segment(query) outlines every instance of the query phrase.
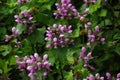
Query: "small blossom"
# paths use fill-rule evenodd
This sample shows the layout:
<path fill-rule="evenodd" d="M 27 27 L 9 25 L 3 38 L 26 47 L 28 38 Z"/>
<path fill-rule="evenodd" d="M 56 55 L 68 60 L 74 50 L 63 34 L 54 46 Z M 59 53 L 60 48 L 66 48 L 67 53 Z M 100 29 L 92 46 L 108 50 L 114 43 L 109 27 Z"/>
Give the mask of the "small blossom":
<path fill-rule="evenodd" d="M 9 42 L 11 38 L 11 36 L 7 35 L 6 36 L 5 42 Z"/>
<path fill-rule="evenodd" d="M 70 39 L 69 40 L 66 36 L 65 38 L 65 34 L 71 35 L 72 33 L 72 27 L 70 24 L 69 26 L 58 24 L 60 25 L 54 24 L 53 23 L 53 27 L 48 27 L 46 32 L 46 36 L 45 39 L 48 43 L 46 46 L 46 48 L 51 48 L 52 47 L 56 48 L 61 47 L 65 47 L 66 46 L 67 48 L 68 44 L 74 44 L 74 40 Z"/>
<path fill-rule="evenodd" d="M 99 31 L 99 26 L 96 26 L 95 29 L 96 33 L 100 32 Z"/>
<path fill-rule="evenodd" d="M 37 74 L 38 71 L 45 71 L 42 73 L 44 77 L 48 75 L 47 74 L 48 72 L 46 71 L 51 71 L 50 66 L 51 65 L 48 61 L 48 59 L 47 61 L 48 56 L 46 53 L 43 57 L 43 60 L 40 60 L 40 58 L 38 54 L 39 53 L 34 53 L 34 55 L 32 55 L 28 58 L 29 57 L 25 56 L 23 61 L 21 61 L 19 56 L 17 56 L 17 61 L 16 61 L 18 64 L 18 66 L 20 70 L 21 71 L 25 74 L 27 72 L 29 72 L 28 75 L 30 78 L 35 78 L 35 76 L 39 76 Z"/>
<path fill-rule="evenodd" d="M 111 75 L 108 71 L 106 74 L 106 76 L 108 80 L 112 80 Z"/>
<path fill-rule="evenodd" d="M 44 72 L 43 75 L 45 78 L 47 76 L 47 72 Z"/>

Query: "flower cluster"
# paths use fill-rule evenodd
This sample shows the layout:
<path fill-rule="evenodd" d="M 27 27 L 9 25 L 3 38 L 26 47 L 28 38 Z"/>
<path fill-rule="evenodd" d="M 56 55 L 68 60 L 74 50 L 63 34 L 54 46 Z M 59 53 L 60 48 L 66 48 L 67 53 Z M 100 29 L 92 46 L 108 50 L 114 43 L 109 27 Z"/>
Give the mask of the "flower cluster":
<path fill-rule="evenodd" d="M 99 36 L 99 26 L 96 26 L 95 28 L 95 32 L 91 31 L 93 30 L 88 30 L 88 37 L 90 42 L 94 42 L 95 40 L 99 41 L 103 44 L 104 44 L 105 38 Z"/>
<path fill-rule="evenodd" d="M 25 3 L 27 3 L 31 0 L 18 0 L 17 3 L 17 5 Z"/>
<path fill-rule="evenodd" d="M 72 33 L 72 26 L 71 25 L 69 26 L 63 25 L 59 24 L 61 25 L 53 24 L 53 27 L 50 28 L 49 26 L 46 32 L 46 36 L 45 40 L 49 42 L 48 43 L 46 47 L 49 48 L 53 47 L 54 45 L 54 48 L 57 48 L 58 46 L 63 47 L 68 46 L 68 44 L 73 44 L 74 42 L 75 41 L 64 36 L 67 34 L 67 35 L 71 35 Z"/>
<path fill-rule="evenodd" d="M 95 76 L 91 74 L 86 78 L 82 79 L 85 80 L 104 80 L 104 77 L 100 77 L 99 73 L 98 73 L 96 74 L 95 75 Z"/>
<path fill-rule="evenodd" d="M 57 18 L 61 17 L 59 18 L 63 19 L 66 18 L 71 19 L 73 19 L 71 18 L 75 16 L 76 17 L 80 16 L 79 15 L 79 13 L 75 7 L 75 5 L 74 7 L 71 3 L 70 4 L 71 0 L 61 0 L 61 2 L 62 4 L 57 3 L 55 4 L 57 8 L 57 10 L 53 15 Z"/>
<path fill-rule="evenodd" d="M 97 1 L 98 0 L 84 0 L 84 5 L 87 6 L 91 3 L 95 4 Z"/>
<path fill-rule="evenodd" d="M 112 77 L 110 73 L 108 72 L 107 71 L 106 76 L 107 79 L 105 79 L 105 77 L 102 76 L 101 78 L 99 73 L 95 74 L 95 76 L 91 74 L 86 78 L 82 79 L 85 80 L 112 80 Z M 120 73 L 118 73 L 116 77 L 116 80 L 120 80 Z"/>
<path fill-rule="evenodd" d="M 17 30 L 14 26 L 12 29 L 12 35 L 6 35 L 6 37 L 5 42 L 9 42 L 10 40 L 19 36 L 19 33 L 18 28 Z"/>
<path fill-rule="evenodd" d="M 29 72 L 28 76 L 31 78 L 35 78 L 33 77 L 37 76 L 37 72 L 40 71 L 45 70 L 43 72 L 43 76 L 46 77 L 48 72 L 46 71 L 51 71 L 50 66 L 51 65 L 48 61 L 48 59 L 47 61 L 48 55 L 46 54 L 43 56 L 43 60 L 41 60 L 41 59 L 38 54 L 39 53 L 34 53 L 34 55 L 31 55 L 30 58 L 26 56 L 24 57 L 24 61 L 21 61 L 19 56 L 17 56 L 17 62 L 19 66 L 19 69 L 24 73 L 26 73 L 28 71 Z"/>
<path fill-rule="evenodd" d="M 84 47 L 82 47 L 82 52 L 80 52 L 79 60 L 80 59 L 82 59 L 84 62 L 84 67 L 86 68 L 95 69 L 93 67 L 88 64 L 88 62 L 91 58 L 92 60 L 91 52 L 87 53 L 86 48 Z"/>
<path fill-rule="evenodd" d="M 84 23 L 85 19 L 85 18 L 89 13 L 89 8 L 86 8 L 84 11 L 83 15 L 82 13 L 81 16 L 79 18 L 80 22 Z"/>
<path fill-rule="evenodd" d="M 89 31 L 88 32 L 88 44 L 87 42 L 88 47 L 91 47 L 91 43 L 96 42 L 94 41 L 98 41 L 103 44 L 104 44 L 105 38 L 100 36 L 99 27 L 100 26 L 96 26 L 95 28 L 95 31 L 88 29 L 91 25 L 92 23 L 91 22 L 87 22 L 85 25 L 85 30 Z"/>
<path fill-rule="evenodd" d="M 28 26 L 29 33 L 32 33 L 34 28 L 33 19 L 32 15 L 28 12 L 26 11 L 20 11 L 22 12 L 18 15 L 16 15 L 13 17 L 17 20 L 14 21 L 17 22 L 19 24 L 23 24 L 24 26 Z"/>
<path fill-rule="evenodd" d="M 32 20 L 33 18 L 31 14 L 26 11 L 20 11 L 22 12 L 18 15 L 16 15 L 13 17 L 17 20 L 15 20 L 18 24 L 22 24 L 26 26 L 29 24 L 32 24 Z"/>

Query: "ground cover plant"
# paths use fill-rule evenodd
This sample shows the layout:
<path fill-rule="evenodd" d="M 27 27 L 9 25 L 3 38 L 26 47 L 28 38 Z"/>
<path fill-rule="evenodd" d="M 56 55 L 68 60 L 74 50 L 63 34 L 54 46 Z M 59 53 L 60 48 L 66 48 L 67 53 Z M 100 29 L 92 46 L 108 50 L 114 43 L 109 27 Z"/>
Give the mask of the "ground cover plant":
<path fill-rule="evenodd" d="M 0 0 L 0 80 L 120 80 L 120 0 Z"/>

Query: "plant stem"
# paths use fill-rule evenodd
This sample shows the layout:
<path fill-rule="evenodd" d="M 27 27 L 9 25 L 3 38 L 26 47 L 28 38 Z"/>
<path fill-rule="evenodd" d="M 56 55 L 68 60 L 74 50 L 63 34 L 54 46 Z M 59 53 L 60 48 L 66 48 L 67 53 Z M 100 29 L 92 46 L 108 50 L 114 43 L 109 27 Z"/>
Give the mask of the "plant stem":
<path fill-rule="evenodd" d="M 62 80 L 64 80 L 63 72 L 62 67 L 60 62 L 60 71 L 62 78 Z"/>

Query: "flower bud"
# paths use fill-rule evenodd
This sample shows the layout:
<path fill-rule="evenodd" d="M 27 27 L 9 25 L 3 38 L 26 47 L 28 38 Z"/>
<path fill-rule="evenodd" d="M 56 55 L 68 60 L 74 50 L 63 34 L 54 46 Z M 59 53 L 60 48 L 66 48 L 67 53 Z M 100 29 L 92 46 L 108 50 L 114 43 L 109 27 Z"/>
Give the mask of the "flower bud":
<path fill-rule="evenodd" d="M 86 52 L 86 48 L 84 47 L 82 47 L 82 52 L 85 53 Z"/>
<path fill-rule="evenodd" d="M 96 26 L 95 29 L 96 33 L 100 32 L 99 31 L 99 26 Z"/>

